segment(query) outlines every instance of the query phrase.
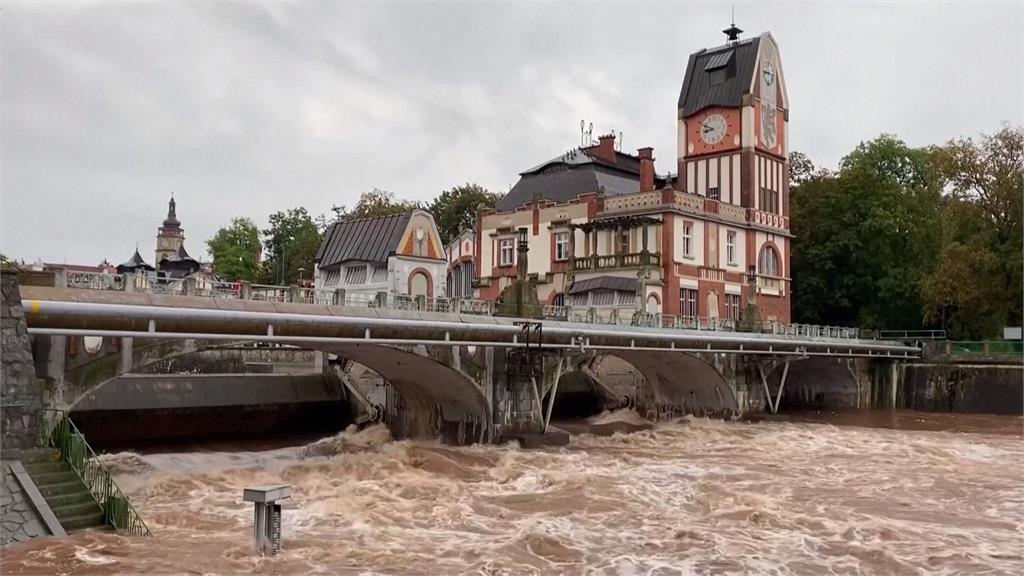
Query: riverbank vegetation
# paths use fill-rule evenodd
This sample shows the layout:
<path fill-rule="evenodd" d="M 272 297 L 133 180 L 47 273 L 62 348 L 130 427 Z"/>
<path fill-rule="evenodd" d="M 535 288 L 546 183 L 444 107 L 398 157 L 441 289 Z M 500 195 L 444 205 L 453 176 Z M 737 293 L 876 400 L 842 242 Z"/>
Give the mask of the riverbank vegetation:
<path fill-rule="evenodd" d="M 804 154 L 791 153 L 791 229 L 794 235 L 791 265 L 793 318 L 800 322 L 892 329 L 944 328 L 955 338 L 999 337 L 1003 326 L 1021 326 L 1024 256 L 1024 233 L 1021 222 L 1024 188 L 1024 128 L 1007 126 L 993 134 L 954 140 L 940 146 L 913 148 L 894 136 L 885 135 L 857 146 L 833 171 L 817 168 Z"/>

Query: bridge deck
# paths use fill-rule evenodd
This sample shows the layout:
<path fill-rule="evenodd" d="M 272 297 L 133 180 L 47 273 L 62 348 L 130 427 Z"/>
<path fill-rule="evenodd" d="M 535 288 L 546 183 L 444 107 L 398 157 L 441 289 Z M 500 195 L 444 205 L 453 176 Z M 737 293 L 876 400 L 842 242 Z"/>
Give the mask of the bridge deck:
<path fill-rule="evenodd" d="M 446 344 L 524 346 L 521 327 L 515 324 L 523 319 L 377 308 L 164 295 L 160 294 L 22 286 L 23 303 L 30 332 L 38 334 L 89 334 L 102 336 L 262 340 L 295 343 L 368 341 L 397 344 Z M 643 350 L 805 355 L 918 357 L 921 349 L 898 342 L 847 338 L 597 324 L 544 320 L 542 326 L 544 348 L 610 349 L 623 348 Z"/>

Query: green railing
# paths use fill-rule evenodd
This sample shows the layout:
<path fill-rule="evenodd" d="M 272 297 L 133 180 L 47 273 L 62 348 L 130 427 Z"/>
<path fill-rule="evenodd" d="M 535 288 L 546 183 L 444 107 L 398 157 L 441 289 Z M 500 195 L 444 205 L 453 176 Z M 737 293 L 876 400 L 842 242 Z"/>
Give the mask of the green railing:
<path fill-rule="evenodd" d="M 1024 344 L 1020 341 L 1002 341 L 995 340 L 991 341 L 948 341 L 946 346 L 947 354 L 954 355 L 1019 355 L 1024 354 Z"/>
<path fill-rule="evenodd" d="M 64 411 L 47 409 L 40 411 L 37 433 L 37 442 L 39 446 L 58 448 L 63 459 L 67 461 L 83 482 L 103 510 L 105 522 L 114 527 L 117 531 L 129 534 L 150 536 L 151 533 L 126 496 L 114 482 L 110 473 L 102 464 L 81 433 Z"/>

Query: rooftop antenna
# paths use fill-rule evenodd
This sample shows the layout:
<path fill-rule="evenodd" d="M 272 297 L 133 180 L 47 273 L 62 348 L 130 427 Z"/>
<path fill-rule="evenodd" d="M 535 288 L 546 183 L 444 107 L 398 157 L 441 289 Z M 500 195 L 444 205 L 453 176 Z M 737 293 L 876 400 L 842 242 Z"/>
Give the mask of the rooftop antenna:
<path fill-rule="evenodd" d="M 617 142 L 618 146 L 618 151 L 620 151 L 620 153 L 622 149 L 623 135 L 622 131 L 619 131 L 618 134 Z"/>
<path fill-rule="evenodd" d="M 585 120 L 581 118 L 580 124 L 580 128 L 581 132 L 580 137 L 580 145 L 581 147 L 585 146 L 584 142 L 584 138 L 586 134 L 585 127 Z"/>
<path fill-rule="evenodd" d="M 729 43 L 734 43 L 738 42 L 739 34 L 744 31 L 735 26 L 735 7 L 733 4 L 732 9 L 732 22 L 729 28 L 723 30 L 723 33 L 727 35 Z"/>

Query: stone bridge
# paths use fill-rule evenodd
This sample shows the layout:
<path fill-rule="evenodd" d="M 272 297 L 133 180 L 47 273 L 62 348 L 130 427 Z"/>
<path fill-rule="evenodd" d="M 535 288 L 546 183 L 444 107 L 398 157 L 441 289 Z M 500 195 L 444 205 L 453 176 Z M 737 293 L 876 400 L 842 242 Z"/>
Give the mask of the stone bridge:
<path fill-rule="evenodd" d="M 70 405 L 120 375 L 180 355 L 240 342 L 259 342 L 319 351 L 317 368 L 339 382 L 346 398 L 366 412 L 380 411 L 397 436 L 442 437 L 455 442 L 492 441 L 519 434 L 540 434 L 547 430 L 552 413 L 580 415 L 612 406 L 630 405 L 654 419 L 690 414 L 728 416 L 778 409 L 780 405 L 819 405 L 837 400 L 863 407 L 879 403 L 896 362 L 917 356 L 917 348 L 893 342 L 803 335 L 746 333 L 585 324 L 562 321 L 521 322 L 513 318 L 403 310 L 24 286 L 22 300 L 40 374 L 46 376 L 54 401 Z M 371 401 L 357 374 L 379 379 L 391 388 L 382 401 Z"/>

